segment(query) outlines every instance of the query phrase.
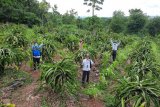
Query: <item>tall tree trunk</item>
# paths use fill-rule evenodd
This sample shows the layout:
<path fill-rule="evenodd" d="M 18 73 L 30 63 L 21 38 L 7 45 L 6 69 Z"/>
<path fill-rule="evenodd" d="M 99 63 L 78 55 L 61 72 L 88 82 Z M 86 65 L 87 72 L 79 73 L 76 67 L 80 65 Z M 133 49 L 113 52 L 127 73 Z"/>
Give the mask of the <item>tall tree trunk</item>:
<path fill-rule="evenodd" d="M 92 3 L 92 16 L 94 16 L 95 4 L 94 0 Z"/>
<path fill-rule="evenodd" d="M 92 7 L 92 16 L 94 16 L 94 7 Z"/>

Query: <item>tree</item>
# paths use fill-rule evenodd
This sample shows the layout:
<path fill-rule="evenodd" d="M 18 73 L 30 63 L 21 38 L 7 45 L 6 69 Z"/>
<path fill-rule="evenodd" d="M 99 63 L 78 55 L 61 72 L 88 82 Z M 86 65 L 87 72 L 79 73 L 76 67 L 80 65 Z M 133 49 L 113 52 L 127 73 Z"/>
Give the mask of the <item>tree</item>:
<path fill-rule="evenodd" d="M 56 28 L 54 27 L 58 27 L 57 26 L 62 24 L 62 15 L 56 10 L 58 9 L 57 5 L 54 5 L 54 7 L 52 7 L 52 12 L 46 12 L 44 16 L 45 16 L 45 24 L 44 22 L 45 27 L 47 27 L 49 31 L 50 28 L 50 31 L 54 28 L 52 27 Z"/>
<path fill-rule="evenodd" d="M 89 6 L 93 7 L 92 8 L 92 16 L 96 15 L 95 14 L 95 12 L 94 14 L 95 10 L 99 10 L 98 11 L 102 9 L 103 8 L 98 5 L 103 5 L 104 0 L 84 0 L 84 3 L 82 4 Z M 90 12 L 90 8 L 89 10 L 86 11 Z"/>
<path fill-rule="evenodd" d="M 111 20 L 110 26 L 109 27 L 112 32 L 118 33 L 123 32 L 126 26 L 126 19 L 123 12 L 121 11 L 114 11 L 113 16 Z"/>
<path fill-rule="evenodd" d="M 40 17 L 42 21 L 42 25 L 45 25 L 43 24 L 47 22 L 46 15 L 48 12 L 49 7 L 50 9 L 50 5 L 47 1 L 46 3 L 46 0 L 44 0 L 40 3 L 39 4 L 39 17 Z"/>
<path fill-rule="evenodd" d="M 147 25 L 147 29 L 150 35 L 155 36 L 159 34 L 160 34 L 160 17 L 155 17 L 151 19 L 150 19 L 148 24 Z"/>
<path fill-rule="evenodd" d="M 25 34 L 26 28 L 25 26 L 17 25 L 13 24 L 8 25 L 4 25 L 2 29 L 0 29 L 4 32 L 8 32 L 8 34 L 6 34 L 2 35 L 2 37 L 0 45 L 0 75 L 4 73 L 6 65 L 13 64 L 13 63 L 18 66 L 20 62 L 22 62 L 27 55 L 28 57 L 28 53 L 27 53 L 26 49 L 28 45 L 28 39 Z"/>
<path fill-rule="evenodd" d="M 71 9 L 71 10 L 66 12 L 62 17 L 62 20 L 63 24 L 75 24 L 76 22 L 75 16 L 77 16 L 77 12 L 73 9 Z"/>
<path fill-rule="evenodd" d="M 77 27 L 80 29 L 84 29 L 84 22 L 82 18 L 78 17 L 76 21 Z"/>
<path fill-rule="evenodd" d="M 94 17 L 90 17 L 88 21 L 89 29 L 91 31 L 95 31 L 96 34 L 96 30 L 97 31 L 103 28 L 102 23 L 102 22 L 101 18 L 100 18 L 96 16 L 92 16 Z"/>
<path fill-rule="evenodd" d="M 144 27 L 146 23 L 147 19 L 146 15 L 144 14 L 142 10 L 138 9 L 132 9 L 130 10 L 129 11 L 130 15 L 128 20 L 127 27 L 127 32 L 130 33 L 136 34 L 137 33 L 141 31 Z"/>
<path fill-rule="evenodd" d="M 37 24 L 41 21 L 40 20 L 37 15 L 38 12 L 35 10 L 38 10 L 38 2 L 34 0 L 13 0 L 15 1 L 11 0 L 1 0 L 0 3 L 0 21 L 3 22 L 9 22 L 20 23 L 29 24 L 27 25 L 32 24 Z"/>

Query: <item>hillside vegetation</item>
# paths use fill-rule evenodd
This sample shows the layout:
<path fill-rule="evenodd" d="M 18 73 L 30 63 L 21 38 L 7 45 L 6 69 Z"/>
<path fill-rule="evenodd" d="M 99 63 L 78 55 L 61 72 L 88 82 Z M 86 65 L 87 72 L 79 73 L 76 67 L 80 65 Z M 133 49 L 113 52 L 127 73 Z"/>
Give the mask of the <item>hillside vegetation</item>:
<path fill-rule="evenodd" d="M 160 29 L 160 17 L 150 18 L 144 14 L 142 10 L 138 9 L 130 9 L 130 17 L 125 17 L 123 12 L 119 11 L 115 11 L 112 18 L 100 18 L 95 16 L 84 18 L 77 18 L 75 10 L 71 10 L 62 15 L 57 10 L 57 6 L 54 7 L 52 12 L 48 12 L 50 5 L 44 0 L 40 3 L 35 0 L 32 1 L 28 0 L 1 0 L 0 14 L 0 84 L 0 106 L 4 107 L 27 107 L 27 101 L 23 100 L 27 92 L 25 89 L 29 88 L 34 90 L 29 90 L 32 94 L 29 98 L 34 102 L 34 98 L 37 98 L 38 104 L 36 107 L 79 107 L 83 106 L 90 107 L 94 104 L 102 104 L 94 107 L 99 107 L 103 106 L 110 107 L 160 107 L 160 47 L 160 35 L 159 37 Z M 87 53 L 89 53 L 95 64 L 95 68 L 92 69 L 91 74 L 90 83 L 82 87 L 81 80 L 81 62 Z M 38 41 L 38 44 L 43 43 L 42 53 L 40 66 L 37 72 L 32 71 L 33 68 L 32 53 L 31 47 L 34 41 Z M 110 41 L 111 37 L 114 40 L 122 41 L 117 52 L 117 57 L 115 61 L 112 61 L 112 49 Z M 17 80 L 22 80 L 22 83 L 19 87 L 12 89 L 11 94 L 7 97 L 3 96 L 10 91 L 3 91 Z M 79 42 L 82 38 L 84 42 L 83 47 L 79 49 Z M 11 104 L 7 106 L 3 99 L 10 99 L 9 104 Z M 26 91 L 24 94 L 16 94 L 14 93 Z M 22 99 L 22 102 L 15 99 Z"/>

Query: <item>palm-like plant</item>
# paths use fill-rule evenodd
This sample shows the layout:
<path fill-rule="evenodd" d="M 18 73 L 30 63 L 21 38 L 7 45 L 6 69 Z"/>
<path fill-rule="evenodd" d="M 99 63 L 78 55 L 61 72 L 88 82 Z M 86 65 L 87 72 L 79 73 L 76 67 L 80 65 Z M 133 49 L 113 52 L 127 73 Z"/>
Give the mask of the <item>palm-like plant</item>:
<path fill-rule="evenodd" d="M 75 90 L 76 83 L 76 79 L 77 75 L 76 74 L 77 68 L 73 61 L 70 59 L 63 59 L 63 60 L 54 64 L 46 64 L 42 65 L 43 72 L 42 72 L 41 76 L 41 80 L 46 82 L 46 84 L 50 86 L 55 92 L 60 93 L 64 93 L 61 95 L 65 95 L 69 93 L 73 92 L 74 88 Z"/>
<path fill-rule="evenodd" d="M 43 47 L 42 48 L 42 56 L 43 60 L 48 61 L 52 61 L 52 59 L 53 55 L 56 50 L 56 48 L 55 44 L 51 41 L 49 40 L 45 40 L 44 43 L 45 43 Z"/>
<path fill-rule="evenodd" d="M 83 58 L 84 60 L 85 56 L 88 52 L 87 50 L 83 49 L 82 50 L 78 50 L 75 54 L 75 58 L 74 59 L 75 61 L 80 63 L 82 60 Z"/>
<path fill-rule="evenodd" d="M 88 46 L 87 49 L 90 54 L 90 56 L 92 59 L 96 58 L 96 57 L 98 53 L 97 49 L 94 48 L 90 46 Z"/>
<path fill-rule="evenodd" d="M 4 72 L 5 66 L 6 64 L 10 64 L 13 63 L 15 56 L 14 52 L 9 48 L 4 46 L 2 47 L 0 47 L 0 74 L 3 74 Z"/>
<path fill-rule="evenodd" d="M 13 29 L 12 33 L 10 35 L 6 36 L 5 41 L 7 43 L 13 47 L 24 47 L 28 45 L 28 43 L 27 39 L 23 33 L 20 29 Z"/>
<path fill-rule="evenodd" d="M 146 104 L 146 106 L 144 107 L 150 107 L 151 104 L 154 104 L 155 107 L 160 107 L 159 97 L 160 95 L 160 89 L 156 80 L 149 79 L 141 80 L 140 79 L 137 75 L 135 79 L 136 80 L 132 80 L 129 76 L 128 78 L 123 78 L 119 80 L 119 84 L 120 83 L 118 87 L 117 88 L 116 93 L 117 91 L 116 97 L 118 102 L 117 105 L 121 105 L 120 104 L 121 99 L 124 99 L 124 103 L 127 104 L 133 105 L 131 106 L 134 107 L 139 107 L 144 101 Z"/>
<path fill-rule="evenodd" d="M 99 41 L 95 44 L 94 45 L 97 50 L 99 50 L 100 53 L 104 53 L 103 52 L 111 50 L 111 47 L 109 42 L 105 42 Z"/>
<path fill-rule="evenodd" d="M 20 63 L 18 62 L 22 62 L 24 60 L 26 53 L 25 55 L 25 51 L 24 53 L 21 48 L 8 48 L 10 47 L 3 45 L 5 46 L 0 46 L 0 73 L 1 75 L 4 71 L 5 67 L 5 65 L 8 65 L 14 63 L 18 65 Z"/>
<path fill-rule="evenodd" d="M 78 45 L 79 39 L 74 35 L 70 35 L 67 37 L 66 38 L 65 42 L 66 40 L 66 44 L 69 50 L 73 51 L 78 49 Z"/>
<path fill-rule="evenodd" d="M 92 42 L 92 37 L 93 39 L 92 35 L 88 34 L 89 35 L 85 35 L 84 38 L 84 42 L 87 44 L 91 44 Z"/>
<path fill-rule="evenodd" d="M 149 72 L 154 75 L 154 76 L 159 77 L 159 72 L 157 71 L 157 67 L 155 63 L 154 64 L 155 60 L 154 56 L 151 51 L 151 46 L 150 42 L 147 42 L 145 41 L 141 43 L 139 48 L 136 50 L 135 51 L 131 57 L 133 63 L 130 68 L 131 70 L 129 71 L 129 75 L 131 75 L 135 74 L 139 75 L 142 80 Z"/>

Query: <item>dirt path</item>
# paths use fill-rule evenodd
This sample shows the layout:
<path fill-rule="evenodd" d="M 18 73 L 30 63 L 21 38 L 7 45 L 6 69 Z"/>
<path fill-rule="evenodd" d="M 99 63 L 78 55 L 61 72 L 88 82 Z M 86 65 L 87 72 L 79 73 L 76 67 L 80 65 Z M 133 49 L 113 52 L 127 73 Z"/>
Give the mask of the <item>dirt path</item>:
<path fill-rule="evenodd" d="M 25 64 L 24 63 L 21 67 L 22 70 L 25 71 L 31 75 L 33 79 L 33 82 L 32 83 L 25 86 L 23 86 L 12 92 L 11 98 L 11 102 L 17 106 L 15 107 L 41 107 L 42 101 L 42 97 L 46 95 L 40 94 L 35 94 L 35 93 L 39 86 L 39 82 L 37 80 L 39 79 L 40 75 L 40 71 L 33 72 L 32 69 Z M 104 105 L 102 101 L 94 100 L 96 99 L 85 98 L 81 98 L 81 101 L 80 99 L 79 103 L 81 106 L 82 107 L 91 107 L 92 104 L 92 107 L 104 107 Z M 96 71 L 92 71 L 90 77 L 90 81 L 93 82 L 98 82 L 99 80 L 99 76 L 98 76 Z M 79 106 L 73 103 L 69 103 L 67 104 L 68 106 L 66 107 L 79 107 Z M 81 72 L 80 75 L 78 76 L 81 76 Z"/>
<path fill-rule="evenodd" d="M 82 107 L 105 107 L 104 103 L 102 101 L 94 100 L 96 99 L 91 99 L 89 100 L 85 100 L 81 102 Z"/>
<path fill-rule="evenodd" d="M 33 94 L 35 94 L 35 90 L 37 89 L 39 85 L 37 81 L 39 79 L 40 73 L 39 71 L 35 71 L 35 72 L 31 70 L 31 68 L 25 65 L 22 65 L 21 69 L 29 73 L 29 75 L 30 73 L 33 79 L 33 82 L 32 83 L 25 86 L 23 86 L 20 88 L 16 90 L 12 93 L 12 99 L 11 97 L 12 104 L 13 102 L 16 106 L 17 107 L 41 107 L 41 98 L 39 94 L 35 95 Z"/>
<path fill-rule="evenodd" d="M 82 95 L 80 99 L 80 103 L 81 107 L 105 107 L 105 105 L 103 101 L 97 99 L 91 98 L 93 99 L 89 98 L 87 97 L 89 96 L 83 95 Z M 99 67 L 100 61 L 96 59 L 95 60 L 95 65 L 90 72 L 90 76 L 89 79 L 90 83 L 95 83 L 99 82 L 99 70 L 98 65 Z M 82 75 L 82 71 L 80 67 L 79 68 L 79 72 L 80 72 L 78 76 L 78 77 L 81 82 Z M 76 106 L 72 106 L 70 107 L 74 107 Z"/>
<path fill-rule="evenodd" d="M 16 90 L 17 91 L 13 93 L 12 96 L 12 104 L 13 102 L 16 106 L 17 107 L 40 107 L 41 103 L 41 99 L 39 95 L 34 96 L 34 92 L 37 87 L 37 83 L 35 82 L 33 82 L 33 83 L 24 87 L 20 89 Z"/>

